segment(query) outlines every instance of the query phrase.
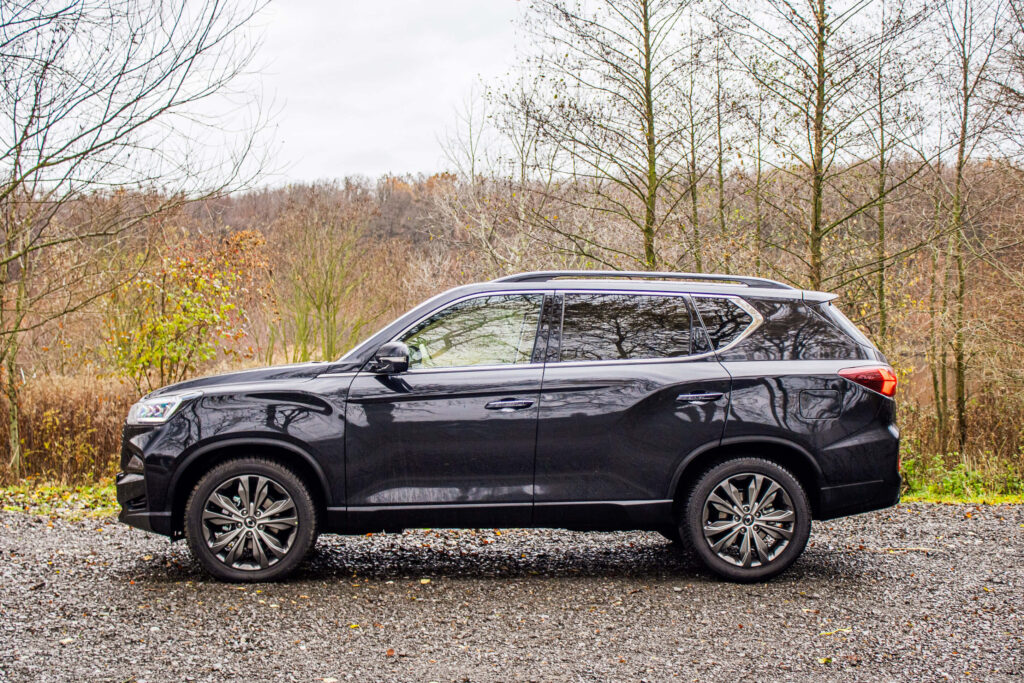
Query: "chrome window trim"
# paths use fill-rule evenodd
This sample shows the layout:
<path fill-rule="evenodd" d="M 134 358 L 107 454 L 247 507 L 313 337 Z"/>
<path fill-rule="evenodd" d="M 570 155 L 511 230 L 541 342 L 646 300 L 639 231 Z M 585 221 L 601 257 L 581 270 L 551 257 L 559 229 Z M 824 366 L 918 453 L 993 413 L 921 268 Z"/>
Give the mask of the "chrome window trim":
<path fill-rule="evenodd" d="M 739 296 L 711 294 L 692 294 L 691 297 L 708 298 L 730 299 L 751 316 L 752 322 L 732 341 L 721 349 L 713 350 L 713 353 L 723 353 L 728 350 L 735 347 L 747 338 L 763 324 L 764 320 L 763 316 L 748 302 Z M 711 342 L 710 335 L 706 335 L 710 344 Z M 700 316 L 700 312 L 695 308 L 695 312 Z M 701 324 L 704 325 L 702 317 Z"/>
<path fill-rule="evenodd" d="M 428 374 L 440 372 L 456 372 L 481 371 L 509 370 L 530 369 L 543 369 L 544 363 L 529 363 L 516 364 L 484 365 L 429 368 L 418 368 L 410 369 L 400 374 L 404 375 L 409 374 Z"/>
<path fill-rule="evenodd" d="M 560 294 L 611 294 L 616 295 L 692 297 L 730 299 L 751 316 L 752 322 L 731 342 L 721 349 L 691 355 L 669 358 L 650 358 L 577 361 L 553 361 L 548 364 L 568 367 L 598 365 L 674 363 L 696 361 L 713 358 L 741 343 L 763 324 L 764 317 L 739 295 L 647 290 L 642 291 L 619 288 L 593 289 L 560 288 L 552 289 L 518 289 L 494 290 L 467 294 L 432 309 L 394 335 L 389 341 L 397 341 L 407 332 L 425 320 L 453 305 L 467 300 L 481 297 L 526 294 L 543 295 Z M 488 371 L 543 368 L 545 363 L 531 363 L 517 364 L 465 366 L 443 368 L 416 368 L 407 370 L 404 374 L 418 374 L 444 372 Z M 694 306 L 694 310 L 703 328 L 703 320 Z M 348 376 L 350 373 L 339 373 L 325 376 Z M 361 370 L 353 374 L 359 374 L 367 371 Z M 559 320 L 560 329 L 563 321 Z"/>
<path fill-rule="evenodd" d="M 705 359 L 724 352 L 737 345 L 752 334 L 763 322 L 763 316 L 751 305 L 740 296 L 723 294 L 695 294 L 686 292 L 654 291 L 640 291 L 624 289 L 559 289 L 557 293 L 574 294 L 620 294 L 636 296 L 661 296 L 715 298 L 732 300 L 739 307 L 751 316 L 752 322 L 732 341 L 721 349 L 713 349 L 707 352 L 676 357 L 663 358 L 616 359 L 581 361 L 555 361 L 551 364 L 566 367 L 585 365 L 605 365 L 618 364 L 686 362 Z M 704 322 L 695 306 L 694 312 L 703 328 Z M 560 323 L 560 330 L 564 321 L 564 302 L 563 304 L 563 318 Z M 712 342 L 708 334 L 708 343 Z"/>
<path fill-rule="evenodd" d="M 704 359 L 715 356 L 714 352 L 704 352 L 704 353 L 668 358 L 647 358 L 625 359 L 592 360 L 582 361 L 553 361 L 549 366 L 566 367 L 626 364 L 658 364 L 690 362 Z"/>

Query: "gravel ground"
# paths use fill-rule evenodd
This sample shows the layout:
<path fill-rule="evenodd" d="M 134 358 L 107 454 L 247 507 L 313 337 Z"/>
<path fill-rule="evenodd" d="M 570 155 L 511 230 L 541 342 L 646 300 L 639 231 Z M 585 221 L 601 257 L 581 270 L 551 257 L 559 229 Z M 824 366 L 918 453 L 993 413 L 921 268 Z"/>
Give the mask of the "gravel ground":
<path fill-rule="evenodd" d="M 15 681 L 301 680 L 305 681 L 678 680 L 1020 680 L 1024 668 L 1024 506 L 973 507 L 914 504 L 847 519 L 816 523 L 807 552 L 786 574 L 766 584 L 745 586 L 717 582 L 699 567 L 695 558 L 650 533 L 577 533 L 543 530 L 411 531 L 404 534 L 321 538 L 315 553 L 291 581 L 277 585 L 237 586 L 208 581 L 184 547 L 107 520 L 72 521 L 0 512 L 0 679 Z"/>

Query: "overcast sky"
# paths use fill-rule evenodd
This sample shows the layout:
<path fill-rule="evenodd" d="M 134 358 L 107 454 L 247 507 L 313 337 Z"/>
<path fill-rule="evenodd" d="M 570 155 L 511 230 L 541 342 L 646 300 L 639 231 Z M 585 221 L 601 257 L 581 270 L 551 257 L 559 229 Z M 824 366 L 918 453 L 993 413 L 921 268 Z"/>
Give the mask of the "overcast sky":
<path fill-rule="evenodd" d="M 519 0 L 279 0 L 272 2 L 258 22 L 264 38 L 258 59 L 265 98 L 276 105 L 276 165 L 282 170 L 265 179 L 272 184 L 341 177 L 354 174 L 438 172 L 445 164 L 438 139 L 454 121 L 454 111 L 481 76 L 489 82 L 507 72 L 514 60 L 514 20 L 525 7 Z"/>

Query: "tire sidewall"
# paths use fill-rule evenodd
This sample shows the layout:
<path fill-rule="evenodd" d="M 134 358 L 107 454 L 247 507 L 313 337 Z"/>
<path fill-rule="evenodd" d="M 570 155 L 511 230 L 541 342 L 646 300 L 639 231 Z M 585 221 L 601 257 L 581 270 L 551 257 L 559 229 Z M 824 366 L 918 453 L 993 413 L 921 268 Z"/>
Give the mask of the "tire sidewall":
<path fill-rule="evenodd" d="M 745 457 L 725 461 L 705 471 L 690 492 L 680 525 L 680 533 L 688 539 L 705 566 L 718 575 L 729 580 L 739 582 L 752 582 L 766 579 L 776 575 L 788 568 L 802 553 L 809 537 L 811 526 L 811 510 L 806 493 L 795 476 L 782 466 L 770 461 L 753 457 Z M 735 566 L 717 556 L 711 549 L 703 535 L 703 508 L 705 500 L 718 483 L 729 477 L 748 472 L 766 475 L 780 484 L 791 499 L 797 517 L 792 538 L 781 554 L 766 566 L 747 568 Z"/>
<path fill-rule="evenodd" d="M 317 520 L 316 509 L 307 485 L 291 470 L 274 462 L 259 458 L 229 460 L 213 468 L 199 480 L 189 497 L 185 510 L 185 536 L 191 551 L 207 571 L 217 579 L 233 582 L 260 582 L 277 580 L 292 572 L 305 557 L 316 538 L 317 530 Z M 202 523 L 202 513 L 205 502 L 211 493 L 229 479 L 245 475 L 264 476 L 275 480 L 291 497 L 295 506 L 298 523 L 297 535 L 288 554 L 274 565 L 265 569 L 248 571 L 236 569 L 226 565 L 208 548 Z"/>

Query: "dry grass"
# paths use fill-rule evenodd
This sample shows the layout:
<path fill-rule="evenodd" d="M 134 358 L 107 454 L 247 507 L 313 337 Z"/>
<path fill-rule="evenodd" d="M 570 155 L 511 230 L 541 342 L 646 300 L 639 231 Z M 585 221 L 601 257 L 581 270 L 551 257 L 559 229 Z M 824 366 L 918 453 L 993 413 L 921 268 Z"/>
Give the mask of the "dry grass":
<path fill-rule="evenodd" d="M 23 475 L 37 480 L 66 484 L 97 482 L 112 475 L 118 468 L 121 429 L 129 407 L 138 398 L 133 387 L 114 379 L 81 376 L 77 377 L 56 377 L 32 378 L 21 390 L 21 418 L 19 424 L 24 458 Z M 0 481 L 11 483 L 12 477 L 9 469 L 8 426 L 5 419 L 0 426 L 4 457 L 0 473 Z"/>

